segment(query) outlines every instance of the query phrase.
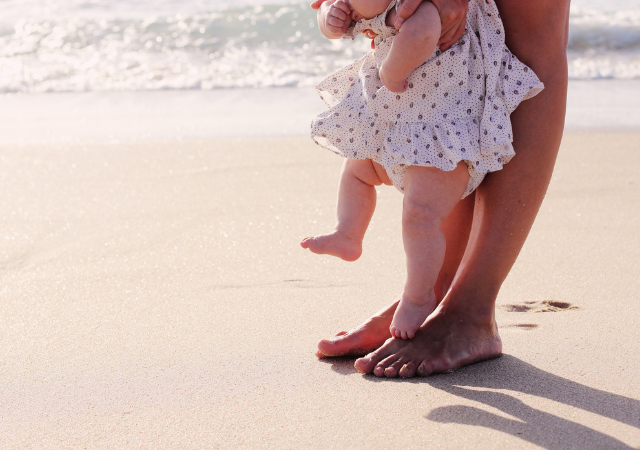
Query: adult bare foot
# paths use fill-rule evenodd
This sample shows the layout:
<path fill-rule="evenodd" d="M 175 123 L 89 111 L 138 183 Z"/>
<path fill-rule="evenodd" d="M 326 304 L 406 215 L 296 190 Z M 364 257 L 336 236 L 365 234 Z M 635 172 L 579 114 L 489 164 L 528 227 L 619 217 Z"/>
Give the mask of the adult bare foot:
<path fill-rule="evenodd" d="M 321 340 L 318 344 L 318 350 L 316 353 L 317 358 L 322 358 L 351 355 L 356 356 L 360 356 L 365 355 L 381 346 L 385 341 L 391 337 L 389 327 L 395 312 L 398 302 L 398 300 L 391 305 L 381 310 L 357 327 L 347 332 L 340 332 L 335 337 Z"/>
<path fill-rule="evenodd" d="M 426 376 L 431 374 L 443 372 L 476 362 L 501 356 L 502 345 L 494 318 L 492 313 L 485 316 L 461 307 L 457 308 L 449 304 L 446 298 L 416 333 L 413 339 L 409 341 L 390 337 L 380 348 L 364 357 L 357 360 L 355 364 L 356 369 L 363 373 L 372 373 L 377 376 L 396 377 Z"/>
<path fill-rule="evenodd" d="M 303 239 L 300 245 L 304 248 L 307 248 L 314 253 L 319 254 L 326 254 L 338 257 L 346 261 L 352 262 L 358 259 L 362 253 L 362 240 L 350 237 L 340 231 L 336 230 L 331 233 L 314 237 L 308 237 Z"/>

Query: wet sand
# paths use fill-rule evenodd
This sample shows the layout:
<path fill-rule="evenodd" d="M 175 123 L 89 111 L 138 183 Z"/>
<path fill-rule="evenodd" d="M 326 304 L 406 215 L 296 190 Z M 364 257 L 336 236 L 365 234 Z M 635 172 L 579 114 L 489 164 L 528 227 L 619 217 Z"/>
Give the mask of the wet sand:
<path fill-rule="evenodd" d="M 66 142 L 146 142 L 150 140 L 182 140 L 218 138 L 308 135 L 311 118 L 325 110 L 326 106 L 312 87 L 295 88 L 255 89 L 182 90 L 117 92 L 68 92 L 64 93 L 0 94 L 0 145 Z M 640 80 L 608 80 L 582 81 L 572 80 L 569 84 L 566 126 L 568 130 L 598 130 L 635 131 L 640 128 Z"/>
<path fill-rule="evenodd" d="M 305 137 L 240 138 L 124 143 L 1 145 L 0 260 L 0 442 L 3 448 L 497 448 L 640 448 L 640 302 L 640 236 L 640 176 L 635 163 L 640 145 L 640 133 L 567 133 L 550 190 L 528 242 L 500 294 L 497 315 L 506 354 L 498 359 L 425 379 L 387 380 L 355 373 L 352 359 L 317 360 L 313 354 L 316 340 L 358 323 L 393 299 L 401 290 L 404 268 L 400 229 L 401 196 L 392 188 L 381 188 L 378 208 L 365 243 L 365 255 L 355 264 L 309 253 L 297 246 L 301 237 L 331 228 L 340 158 L 319 149 Z"/>

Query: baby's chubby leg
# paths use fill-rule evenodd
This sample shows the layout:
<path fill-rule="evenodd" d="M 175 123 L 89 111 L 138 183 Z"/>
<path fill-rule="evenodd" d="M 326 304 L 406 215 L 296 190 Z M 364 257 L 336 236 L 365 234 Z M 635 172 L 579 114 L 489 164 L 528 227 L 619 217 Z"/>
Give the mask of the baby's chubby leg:
<path fill-rule="evenodd" d="M 405 196 L 403 204 L 402 231 L 407 263 L 407 276 L 401 300 L 395 312 L 390 328 L 392 336 L 408 339 L 413 338 L 415 332 L 439 303 L 433 290 L 445 257 L 446 242 L 442 227 L 443 222 L 461 199 L 469 180 L 469 173 L 465 163 L 461 161 L 453 171 L 445 172 L 433 167 L 410 166 L 404 177 Z"/>
<path fill-rule="evenodd" d="M 386 88 L 393 92 L 404 92 L 408 86 L 406 79 L 414 70 L 426 61 L 436 48 L 441 32 L 441 25 L 439 13 L 433 3 L 425 0 L 418 8 L 415 13 L 404 22 L 398 34 L 394 39 L 389 53 L 383 62 L 379 72 L 380 77 Z M 396 15 L 390 14 L 387 18 L 388 22 L 392 23 Z"/>
<path fill-rule="evenodd" d="M 338 191 L 337 220 L 335 230 L 331 233 L 303 239 L 301 246 L 310 250 L 314 253 L 336 256 L 347 261 L 355 261 L 361 256 L 363 239 L 376 206 L 376 195 L 375 186 L 383 184 L 391 185 L 391 181 L 382 166 L 370 160 L 358 160 L 346 159 L 343 165 Z"/>

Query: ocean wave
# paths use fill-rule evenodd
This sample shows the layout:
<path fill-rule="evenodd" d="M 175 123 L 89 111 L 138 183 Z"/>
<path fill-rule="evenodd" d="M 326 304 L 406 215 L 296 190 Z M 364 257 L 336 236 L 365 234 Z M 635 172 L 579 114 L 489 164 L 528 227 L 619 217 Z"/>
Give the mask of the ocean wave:
<path fill-rule="evenodd" d="M 606 8 L 601 4 L 597 6 L 579 6 L 572 8 L 570 19 L 570 32 L 568 46 L 569 68 L 570 79 L 598 79 L 603 78 L 626 79 L 640 79 L 640 6 L 632 7 L 628 6 L 624 9 Z"/>
<path fill-rule="evenodd" d="M 315 27 L 313 12 L 305 5 L 267 5 L 204 13 L 135 19 L 64 18 L 50 21 L 19 21 L 10 29 L 0 29 L 0 90 L 6 92 L 20 91 L 41 92 L 46 91 L 140 90 L 157 89 L 210 89 L 224 87 L 262 87 L 294 85 L 330 70 L 333 58 L 345 58 L 346 47 L 326 45 Z"/>
<path fill-rule="evenodd" d="M 40 92 L 227 88 L 248 87 L 309 86 L 368 51 L 368 41 L 359 38 L 356 42 L 324 39 L 317 28 L 315 14 L 306 3 L 251 5 L 230 8 L 227 3 L 209 12 L 186 8 L 184 13 L 175 13 L 176 2 L 160 2 L 160 15 L 148 14 L 152 9 L 145 3 L 129 14 L 73 14 L 51 13 L 49 17 L 23 19 L 16 13 L 0 22 L 0 92 Z M 570 74 L 572 78 L 640 78 L 640 8 L 629 8 L 623 11 L 581 7 L 572 9 L 569 46 Z M 110 2 L 94 0 L 92 7 L 108 11 Z M 86 2 L 79 5 L 88 9 Z"/>
<path fill-rule="evenodd" d="M 571 13 L 570 22 L 569 50 L 576 52 L 613 52 L 625 51 L 638 52 L 640 48 L 640 7 L 634 9 L 619 11 L 604 11 L 594 8 L 574 8 Z"/>

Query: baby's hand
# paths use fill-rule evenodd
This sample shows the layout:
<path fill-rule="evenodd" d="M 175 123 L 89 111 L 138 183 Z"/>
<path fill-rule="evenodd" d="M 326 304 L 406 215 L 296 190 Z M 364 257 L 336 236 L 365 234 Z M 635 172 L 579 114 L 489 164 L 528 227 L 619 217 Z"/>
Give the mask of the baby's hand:
<path fill-rule="evenodd" d="M 402 93 L 406 91 L 408 87 L 408 82 L 404 79 L 394 79 L 393 73 L 389 73 L 388 64 L 383 63 L 379 71 L 379 75 L 382 82 L 387 89 L 392 92 L 398 93 Z"/>
<path fill-rule="evenodd" d="M 335 36 L 340 37 L 344 35 L 351 24 L 352 21 L 351 16 L 351 10 L 347 4 L 343 0 L 339 0 L 334 3 L 331 6 L 326 17 L 325 26 L 328 31 Z"/>

